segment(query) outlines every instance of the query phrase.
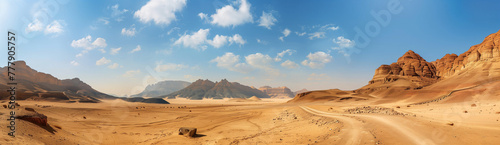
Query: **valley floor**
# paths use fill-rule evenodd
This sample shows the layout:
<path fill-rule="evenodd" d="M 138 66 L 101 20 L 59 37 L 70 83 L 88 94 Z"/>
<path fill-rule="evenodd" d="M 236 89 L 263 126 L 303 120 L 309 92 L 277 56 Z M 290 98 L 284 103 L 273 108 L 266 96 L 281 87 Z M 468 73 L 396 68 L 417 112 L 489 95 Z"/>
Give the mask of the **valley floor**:
<path fill-rule="evenodd" d="M 374 103 L 353 101 L 320 103 L 283 103 L 287 100 L 270 100 L 264 99 L 260 102 L 231 102 L 220 100 L 204 100 L 200 101 L 178 100 L 167 100 L 173 104 L 166 105 L 156 104 L 132 103 L 117 100 L 105 101 L 101 103 L 63 103 L 24 101 L 19 101 L 21 108 L 28 107 L 48 116 L 48 122 L 53 131 L 22 120 L 17 120 L 17 136 L 13 138 L 7 135 L 7 109 L 1 108 L 0 123 L 1 129 L 0 144 L 170 144 L 219 144 L 223 145 L 234 144 L 248 145 L 263 144 L 364 144 L 409 144 L 430 145 L 453 144 L 500 144 L 500 102 L 473 102 L 450 104 L 441 104 L 433 103 L 409 106 L 401 103 L 395 103 L 379 105 L 367 105 Z M 180 127 L 198 127 L 198 137 L 188 138 L 177 134 Z"/>

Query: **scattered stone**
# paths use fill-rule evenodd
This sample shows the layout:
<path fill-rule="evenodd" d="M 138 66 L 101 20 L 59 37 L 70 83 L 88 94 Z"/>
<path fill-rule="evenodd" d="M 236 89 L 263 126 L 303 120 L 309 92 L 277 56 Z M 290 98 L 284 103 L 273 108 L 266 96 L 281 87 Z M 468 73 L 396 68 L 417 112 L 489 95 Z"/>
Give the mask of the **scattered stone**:
<path fill-rule="evenodd" d="M 197 129 L 198 128 L 185 127 L 181 127 L 179 130 L 179 135 L 183 135 L 187 137 L 194 137 L 196 135 Z"/>
<path fill-rule="evenodd" d="M 365 107 L 358 107 L 345 110 L 344 112 L 351 114 L 361 114 L 365 113 L 372 114 L 372 113 L 377 114 L 397 115 L 405 116 L 409 116 L 411 114 L 402 113 L 394 110 L 394 108 L 387 108 L 375 106 L 376 107 L 367 106 L 363 106 Z M 414 116 L 416 117 L 415 114 Z"/>
<path fill-rule="evenodd" d="M 83 119 L 86 119 L 85 115 L 84 117 L 83 115 Z"/>
<path fill-rule="evenodd" d="M 1 105 L 5 108 L 7 108 L 7 105 Z"/>
<path fill-rule="evenodd" d="M 464 113 L 468 113 L 468 111 L 464 111 Z"/>
<path fill-rule="evenodd" d="M 451 123 L 447 123 L 447 125 L 454 126 L 454 123 L 450 122 Z"/>
<path fill-rule="evenodd" d="M 37 112 L 32 108 L 25 108 L 26 111 Z"/>
<path fill-rule="evenodd" d="M 478 105 L 475 104 L 471 104 L 471 107 L 476 107 Z"/>

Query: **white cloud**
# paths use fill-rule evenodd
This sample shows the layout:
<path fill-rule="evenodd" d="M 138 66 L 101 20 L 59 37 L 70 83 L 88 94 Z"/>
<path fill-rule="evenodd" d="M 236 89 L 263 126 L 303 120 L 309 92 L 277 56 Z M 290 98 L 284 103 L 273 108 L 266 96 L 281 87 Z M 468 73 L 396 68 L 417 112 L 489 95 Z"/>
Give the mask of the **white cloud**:
<path fill-rule="evenodd" d="M 179 39 L 174 42 L 174 45 L 181 45 L 184 47 L 188 47 L 193 48 L 198 50 L 202 50 L 202 51 L 206 49 L 206 45 L 204 44 L 209 44 L 215 48 L 219 48 L 229 43 L 229 45 L 230 45 L 234 43 L 241 45 L 243 45 L 247 42 L 242 38 L 242 36 L 238 34 L 231 36 L 217 35 L 211 40 L 210 41 L 207 37 L 210 30 L 211 29 L 201 29 L 196 32 L 192 33 L 191 35 L 187 34 L 185 34 L 179 38 Z"/>
<path fill-rule="evenodd" d="M 182 44 L 185 47 L 189 47 L 194 49 L 203 50 L 204 50 L 202 46 L 201 48 L 200 45 L 204 44 L 207 40 L 207 36 L 210 30 L 208 29 L 200 29 L 200 30 L 191 34 L 192 35 L 185 34 L 175 41 L 174 45 L 178 45 Z"/>
<path fill-rule="evenodd" d="M 251 54 L 245 57 L 246 61 L 246 63 L 255 68 L 257 68 L 263 70 L 269 74 L 272 75 L 276 76 L 280 74 L 279 70 L 275 69 L 271 66 L 271 64 L 273 61 L 273 59 L 268 55 L 264 55 L 260 53 L 254 53 L 256 54 Z"/>
<path fill-rule="evenodd" d="M 212 20 L 211 23 L 214 24 L 224 27 L 231 26 L 235 26 L 250 22 L 253 22 L 253 18 L 250 12 L 250 10 L 251 4 L 249 3 L 245 0 L 241 0 L 237 2 L 234 2 L 234 4 L 240 4 L 238 9 L 236 9 L 231 5 L 227 5 L 219 9 L 217 9 L 215 14 L 211 15 Z"/>
<path fill-rule="evenodd" d="M 342 37 L 344 36 L 340 36 L 335 39 L 335 38 L 331 41 L 339 46 L 336 47 L 331 48 L 336 51 L 341 54 L 347 59 L 348 63 L 350 62 L 350 55 L 355 52 L 358 53 L 359 53 L 359 50 L 354 47 L 355 45 L 355 41 Z"/>
<path fill-rule="evenodd" d="M 93 42 L 91 44 L 92 38 L 90 35 L 87 36 L 78 40 L 73 40 L 71 44 L 72 47 L 77 48 L 82 48 L 88 51 L 89 50 L 91 50 L 95 48 L 102 47 L 100 48 L 105 47 L 107 46 L 106 41 L 106 40 L 102 38 L 98 38 Z"/>
<path fill-rule="evenodd" d="M 173 70 L 180 70 L 184 68 L 188 68 L 188 66 L 186 65 L 180 64 L 176 64 L 172 63 L 164 64 L 159 63 L 155 68 L 155 71 L 160 72 L 168 71 Z"/>
<path fill-rule="evenodd" d="M 281 58 L 286 54 L 291 55 L 296 51 L 289 49 L 283 51 L 279 53 L 278 53 L 274 60 L 277 61 L 281 61 Z"/>
<path fill-rule="evenodd" d="M 71 61 L 70 64 L 76 66 L 80 65 L 79 64 L 79 63 L 75 61 Z"/>
<path fill-rule="evenodd" d="M 129 70 L 131 71 L 127 71 L 121 76 L 126 77 L 132 77 L 141 73 L 141 71 L 139 70 Z"/>
<path fill-rule="evenodd" d="M 129 52 L 132 53 L 133 53 L 141 50 L 141 46 L 139 44 L 136 48 Z"/>
<path fill-rule="evenodd" d="M 239 55 L 236 55 L 230 52 L 228 52 L 223 55 L 224 56 L 219 56 L 209 62 L 213 62 L 217 63 L 217 67 L 218 67 L 230 70 L 230 71 L 234 71 L 243 73 L 247 73 L 253 70 L 245 63 L 240 63 Z"/>
<path fill-rule="evenodd" d="M 261 44 L 267 44 L 267 41 L 262 40 L 258 39 L 256 39 L 257 42 Z"/>
<path fill-rule="evenodd" d="M 281 63 L 281 66 L 289 69 L 294 69 L 299 67 L 300 66 L 296 63 L 292 61 L 288 60 L 284 61 L 286 62 Z"/>
<path fill-rule="evenodd" d="M 308 66 L 311 68 L 316 69 L 323 68 L 325 64 L 331 61 L 332 60 L 332 56 L 329 54 L 321 51 L 317 51 L 319 52 L 311 53 L 306 57 L 309 59 L 304 60 L 301 65 Z"/>
<path fill-rule="evenodd" d="M 273 59 L 268 55 L 264 55 L 260 53 L 254 53 L 256 54 L 251 54 L 245 57 L 247 63 L 252 66 L 257 68 L 266 69 L 270 68 L 271 63 Z"/>
<path fill-rule="evenodd" d="M 328 24 L 323 26 L 319 29 L 324 30 L 330 30 L 335 31 L 339 29 L 339 26 L 335 26 L 332 24 Z"/>
<path fill-rule="evenodd" d="M 334 37 L 333 42 L 333 43 L 338 44 L 339 47 L 344 48 L 349 48 L 354 46 L 355 44 L 355 42 L 351 40 L 347 39 L 342 36 L 339 36 L 339 38 L 338 36 L 336 40 Z"/>
<path fill-rule="evenodd" d="M 227 44 L 228 43 L 228 39 L 227 36 L 221 35 L 217 35 L 212 39 L 214 40 L 207 42 L 210 44 L 214 47 L 217 48 L 219 48 Z"/>
<path fill-rule="evenodd" d="M 300 36 L 304 36 L 306 33 L 307 32 L 298 33 L 300 32 L 296 32 L 295 31 L 296 35 Z"/>
<path fill-rule="evenodd" d="M 107 25 L 111 22 L 107 19 L 109 18 L 104 17 L 102 18 L 100 18 L 96 21 L 101 22 L 106 25 Z"/>
<path fill-rule="evenodd" d="M 136 32 L 136 29 L 135 28 L 131 28 L 129 29 L 123 28 L 121 32 L 122 35 L 129 36 L 134 36 Z"/>
<path fill-rule="evenodd" d="M 312 73 L 312 75 L 311 73 L 307 79 L 308 80 L 313 80 L 318 81 L 325 80 L 329 80 L 331 79 L 328 75 L 323 73 L 324 74 L 320 74 Z"/>
<path fill-rule="evenodd" d="M 119 22 L 123 20 L 123 17 L 121 15 L 128 11 L 127 9 L 123 9 L 121 10 L 120 11 L 119 6 L 120 5 L 116 4 L 110 7 L 112 11 L 111 16 L 117 19 L 115 20 Z"/>
<path fill-rule="evenodd" d="M 235 43 L 240 44 L 238 45 L 243 45 L 247 42 L 242 38 L 242 36 L 238 34 L 236 34 L 231 37 L 229 37 L 229 40 L 230 44 Z"/>
<path fill-rule="evenodd" d="M 275 22 L 277 22 L 277 19 L 271 14 L 273 13 L 267 13 L 263 11 L 263 13 L 259 20 L 259 26 L 262 26 L 268 28 L 266 29 L 271 29 L 271 26 L 275 25 Z"/>
<path fill-rule="evenodd" d="M 46 34 L 55 33 L 59 33 L 63 32 L 63 27 L 60 23 L 59 21 L 55 20 L 53 22 L 46 26 L 45 33 Z"/>
<path fill-rule="evenodd" d="M 75 57 L 79 57 L 83 56 L 83 53 L 80 53 L 75 56 Z"/>
<path fill-rule="evenodd" d="M 186 0 L 151 0 L 148 2 L 139 10 L 134 13 L 134 17 L 139 18 L 140 22 L 147 23 L 151 21 L 154 21 L 156 25 L 169 25 L 172 21 L 177 19 L 176 18 L 175 13 L 181 11 L 186 5 Z"/>
<path fill-rule="evenodd" d="M 43 25 L 38 19 L 34 19 L 34 21 L 30 23 L 29 23 L 27 28 L 25 28 L 25 31 L 28 33 L 32 32 L 41 31 L 43 30 Z"/>
<path fill-rule="evenodd" d="M 105 53 L 107 52 L 103 49 L 97 49 L 103 53 Z"/>
<path fill-rule="evenodd" d="M 104 65 L 112 62 L 110 61 L 112 60 L 107 59 L 104 57 L 102 57 L 102 58 L 96 61 L 96 65 L 100 66 L 98 65 Z"/>
<path fill-rule="evenodd" d="M 286 37 L 292 32 L 287 28 L 285 29 L 284 29 L 282 33 L 284 34 L 284 37 Z"/>
<path fill-rule="evenodd" d="M 114 63 L 110 65 L 109 64 L 108 68 L 113 69 L 115 69 L 119 67 L 119 64 L 118 63 Z"/>
<path fill-rule="evenodd" d="M 325 36 L 325 32 L 316 32 L 308 34 L 310 35 L 309 38 L 309 39 L 313 40 L 311 39 L 318 38 L 324 38 Z"/>
<path fill-rule="evenodd" d="M 201 20 L 208 20 L 208 15 L 204 13 L 199 13 L 198 16 L 199 16 Z"/>
<path fill-rule="evenodd" d="M 106 40 L 102 38 L 98 38 L 91 44 L 96 47 L 101 47 L 102 48 L 107 46 L 106 41 Z"/>
<path fill-rule="evenodd" d="M 113 55 L 118 54 L 118 52 L 123 48 L 120 47 L 118 48 L 111 48 L 111 50 L 110 54 Z"/>
<path fill-rule="evenodd" d="M 287 28 L 282 31 L 282 32 L 284 36 L 279 37 L 280 40 L 283 41 L 284 41 L 284 37 L 287 37 L 291 32 L 291 30 L 290 30 Z"/>
<path fill-rule="evenodd" d="M 175 27 L 171 29 L 167 32 L 167 35 L 170 35 L 173 31 L 177 31 L 181 29 L 179 27 Z"/>

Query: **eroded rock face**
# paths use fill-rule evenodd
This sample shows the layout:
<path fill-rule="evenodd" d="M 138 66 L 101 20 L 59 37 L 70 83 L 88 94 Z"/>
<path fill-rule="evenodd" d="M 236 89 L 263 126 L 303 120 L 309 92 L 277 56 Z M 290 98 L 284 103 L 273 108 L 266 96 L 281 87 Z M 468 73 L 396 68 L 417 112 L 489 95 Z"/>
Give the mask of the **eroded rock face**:
<path fill-rule="evenodd" d="M 373 78 L 370 82 L 370 84 L 377 82 L 389 82 L 397 80 L 394 76 L 409 77 L 413 77 L 434 78 L 438 78 L 436 75 L 436 68 L 433 64 L 428 62 L 419 55 L 411 50 L 410 50 L 403 55 L 403 56 L 399 58 L 397 62 L 390 65 L 381 65 L 377 70 L 376 68 L 375 74 Z"/>
<path fill-rule="evenodd" d="M 259 90 L 265 93 L 271 97 L 272 98 L 292 98 L 294 97 L 294 93 L 288 88 L 284 86 L 282 87 L 273 88 L 269 86 L 262 86 L 264 87 L 260 87 Z"/>
<path fill-rule="evenodd" d="M 442 58 L 432 62 L 428 62 L 416 53 L 410 50 L 397 60 L 398 61 L 389 65 L 382 65 L 376 70 L 373 78 L 369 83 L 371 84 L 379 82 L 385 83 L 394 81 L 401 78 L 411 78 L 412 82 L 419 82 L 419 80 L 426 80 L 426 82 L 450 76 L 455 74 L 466 67 L 469 64 L 479 62 L 490 62 L 494 59 L 500 59 L 500 31 L 499 31 L 486 37 L 482 43 L 477 45 L 472 46 L 469 50 L 459 55 L 453 54 L 447 54 Z"/>
<path fill-rule="evenodd" d="M 488 61 L 492 59 L 500 59 L 500 30 L 498 32 L 491 34 L 485 38 L 483 42 L 479 44 L 473 46 L 467 51 L 457 56 L 456 54 L 447 54 L 442 58 L 432 62 L 438 69 L 438 75 L 445 77 L 450 76 L 463 69 L 464 69 L 467 64 L 473 63 L 481 61 Z"/>

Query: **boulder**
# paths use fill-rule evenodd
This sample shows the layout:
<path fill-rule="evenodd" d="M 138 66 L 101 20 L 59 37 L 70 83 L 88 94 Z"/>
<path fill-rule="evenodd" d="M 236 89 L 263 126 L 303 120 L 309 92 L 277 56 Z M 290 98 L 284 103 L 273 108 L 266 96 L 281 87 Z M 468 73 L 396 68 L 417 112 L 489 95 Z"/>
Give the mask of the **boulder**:
<path fill-rule="evenodd" d="M 197 129 L 198 128 L 186 127 L 181 127 L 179 130 L 179 135 L 183 135 L 187 137 L 194 137 L 196 135 Z"/>

